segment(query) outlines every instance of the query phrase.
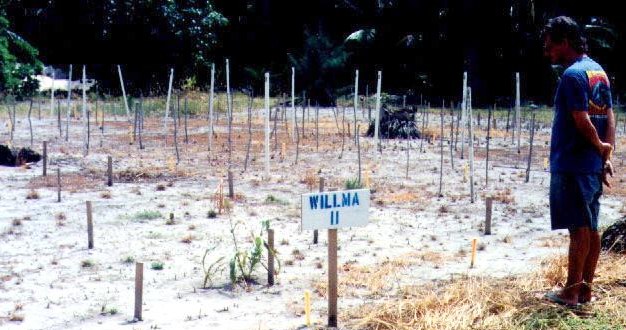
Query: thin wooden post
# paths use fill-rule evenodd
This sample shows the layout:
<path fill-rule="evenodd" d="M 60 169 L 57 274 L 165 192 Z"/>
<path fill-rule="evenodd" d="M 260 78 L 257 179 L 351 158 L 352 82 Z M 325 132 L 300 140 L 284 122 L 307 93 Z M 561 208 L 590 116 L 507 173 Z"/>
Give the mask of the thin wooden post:
<path fill-rule="evenodd" d="M 215 69 L 215 65 L 213 62 L 211 65 L 210 92 L 209 95 L 209 122 L 208 151 L 210 152 L 212 151 L 213 131 L 213 124 L 214 92 Z M 210 159 L 210 154 L 209 157 Z"/>
<path fill-rule="evenodd" d="M 454 103 L 451 104 L 450 113 L 451 122 L 450 125 L 450 155 L 451 167 L 454 171 L 454 155 L 453 151 L 454 137 Z"/>
<path fill-rule="evenodd" d="M 172 67 L 170 70 L 170 74 L 168 91 L 166 101 L 165 115 L 164 122 L 164 142 L 165 146 L 167 146 L 168 124 L 168 123 L 170 104 L 172 89 L 174 70 Z M 210 100 L 212 101 L 212 97 Z"/>
<path fill-rule="evenodd" d="M 531 126 L 529 151 L 527 165 L 525 181 L 527 183 L 529 182 L 531 166 L 532 158 L 534 134 L 535 118 L 536 113 L 533 110 L 532 118 L 532 122 Z"/>
<path fill-rule="evenodd" d="M 177 101 L 177 106 L 175 110 L 173 115 L 174 127 L 174 142 L 177 161 L 176 164 L 179 164 L 180 160 L 180 157 L 178 145 L 178 138 L 177 140 L 178 132 L 178 123 L 180 100 L 178 96 Z"/>
<path fill-rule="evenodd" d="M 467 115 L 469 120 L 469 132 L 468 136 L 469 140 L 469 152 L 470 174 L 470 197 L 471 203 L 474 203 L 474 197 L 475 199 L 474 192 L 474 143 L 473 139 L 474 139 L 473 127 L 472 104 L 472 99 L 471 88 L 468 87 L 468 91 L 467 102 L 468 111 Z"/>
<path fill-rule="evenodd" d="M 315 123 L 316 135 L 316 152 L 320 151 L 319 150 L 319 104 L 316 104 L 315 117 L 316 125 Z M 356 120 L 356 115 L 355 118 Z"/>
<path fill-rule="evenodd" d="M 57 100 L 57 122 L 59 134 L 59 138 L 62 138 L 63 134 L 62 133 L 61 112 L 61 104 L 60 106 L 61 99 Z"/>
<path fill-rule="evenodd" d="M 472 240 L 472 246 L 471 257 L 471 261 L 470 268 L 474 268 L 476 256 L 477 244 L 477 239 L 475 238 L 473 239 Z"/>
<path fill-rule="evenodd" d="M 188 144 L 188 98 L 189 97 L 185 96 L 184 103 L 184 125 L 185 137 L 185 141 L 184 139 L 185 144 Z"/>
<path fill-rule="evenodd" d="M 329 229 L 328 232 L 328 299 L 328 327 L 337 327 L 337 256 L 337 229 Z"/>
<path fill-rule="evenodd" d="M 272 229 L 268 229 L 268 285 L 273 287 L 274 283 L 274 230 Z"/>
<path fill-rule="evenodd" d="M 69 123 L 70 119 L 71 103 L 72 88 L 71 84 L 72 76 L 72 64 L 70 64 L 69 66 L 68 83 L 68 87 L 67 85 L 68 90 L 67 105 L 66 115 L 65 136 L 65 142 L 69 141 Z"/>
<path fill-rule="evenodd" d="M 92 208 L 92 204 L 91 200 L 86 202 L 87 221 L 88 241 L 88 249 L 93 249 L 94 245 L 93 236 L 93 227 Z"/>
<path fill-rule="evenodd" d="M 486 165 L 485 172 L 486 170 L 485 177 L 486 184 L 487 186 L 489 182 L 488 178 L 489 170 L 489 158 L 490 142 L 491 136 L 490 138 L 491 122 L 492 112 L 491 108 L 489 108 L 488 117 L 487 129 L 486 148 Z M 494 112 L 495 110 L 496 105 L 494 103 Z"/>
<path fill-rule="evenodd" d="M 461 122 L 459 126 L 461 133 L 461 159 L 464 159 L 464 151 L 465 137 L 465 133 L 467 121 L 467 93 L 468 95 L 467 88 L 467 72 L 463 72 L 463 90 L 462 94 L 461 115 Z"/>
<path fill-rule="evenodd" d="M 325 187 L 324 188 L 325 183 L 325 179 L 322 177 L 320 177 L 319 180 L 319 192 L 323 192 Z M 313 244 L 318 244 L 318 231 L 316 228 L 313 233 Z"/>
<path fill-rule="evenodd" d="M 382 72 L 378 70 L 377 91 L 376 97 L 375 118 L 375 128 L 374 137 L 375 147 L 380 148 L 379 137 L 380 114 L 381 110 L 381 90 Z"/>
<path fill-rule="evenodd" d="M 143 263 L 137 261 L 136 265 L 135 278 L 135 297 L 134 316 L 134 320 L 138 321 L 142 321 L 142 317 L 143 287 Z"/>
<path fill-rule="evenodd" d="M 270 114 L 270 75 L 268 71 L 265 74 L 265 142 L 264 148 L 265 150 L 265 177 L 268 178 L 270 177 L 270 168 L 269 145 L 269 136 Z"/>
<path fill-rule="evenodd" d="M 485 230 L 484 234 L 487 235 L 491 235 L 492 219 L 492 206 L 493 198 L 491 197 L 487 197 L 486 200 L 486 211 L 485 226 Z"/>
<path fill-rule="evenodd" d="M 353 106 L 354 110 L 353 112 L 354 114 L 354 130 L 356 133 L 357 127 L 357 118 L 356 114 L 358 110 L 358 105 L 359 85 L 359 70 L 357 69 L 355 73 L 355 77 L 354 96 Z M 355 133 L 355 145 L 357 142 L 357 138 Z"/>
<path fill-rule="evenodd" d="M 48 160 L 47 153 L 47 149 L 48 141 L 43 141 L 43 160 L 42 158 L 43 166 L 43 171 L 42 176 L 47 176 L 47 164 Z"/>
<path fill-rule="evenodd" d="M 291 92 L 291 111 L 293 115 L 293 127 L 292 142 L 295 142 L 296 136 L 296 134 L 299 134 L 298 130 L 296 129 L 297 125 L 296 111 L 295 106 L 295 69 L 296 68 L 292 67 Z"/>
<path fill-rule="evenodd" d="M 82 80 L 82 111 L 84 126 L 84 136 L 83 155 L 86 156 L 88 155 L 89 147 L 89 115 L 87 109 L 86 81 L 86 67 L 87 66 L 83 65 Z"/>
<path fill-rule="evenodd" d="M 515 112 L 516 117 L 515 119 L 516 121 L 515 125 L 517 129 L 517 151 L 518 155 L 521 151 L 520 149 L 521 133 L 521 120 L 520 97 L 520 76 L 519 72 L 516 72 L 516 91 Z"/>
<path fill-rule="evenodd" d="M 228 170 L 228 179 L 229 195 L 228 195 L 231 200 L 234 198 L 234 187 L 233 178 L 233 174 L 232 170 Z"/>
<path fill-rule="evenodd" d="M 361 185 L 361 158 L 360 139 L 360 125 L 358 125 L 357 124 L 355 136 L 356 134 L 357 149 L 358 169 L 358 183 L 360 187 Z"/>
<path fill-rule="evenodd" d="M 127 116 L 127 121 L 130 121 L 130 111 L 126 94 L 123 77 L 120 65 L 117 65 L 118 72 L 121 88 L 123 93 L 122 97 L 123 95 L 124 104 Z M 171 82 L 170 85 L 171 87 Z"/>
<path fill-rule="evenodd" d="M 61 183 L 60 168 L 57 168 L 57 196 L 58 194 L 57 202 L 61 203 Z"/>
<path fill-rule="evenodd" d="M 28 114 L 29 127 L 30 135 L 30 145 L 31 149 L 33 145 L 33 132 L 32 127 L 31 114 L 33 105 L 33 101 L 31 97 L 30 99 L 30 102 Z"/>
<path fill-rule="evenodd" d="M 107 186 L 112 186 L 113 182 L 112 171 L 112 156 L 108 156 L 107 159 Z"/>
<path fill-rule="evenodd" d="M 444 138 L 444 117 L 443 115 L 445 107 L 445 101 L 442 101 L 442 107 L 440 113 L 440 167 L 440 174 L 439 191 L 438 195 L 439 197 L 443 197 L 442 190 L 443 181 L 442 183 L 443 174 L 444 154 L 443 140 Z"/>

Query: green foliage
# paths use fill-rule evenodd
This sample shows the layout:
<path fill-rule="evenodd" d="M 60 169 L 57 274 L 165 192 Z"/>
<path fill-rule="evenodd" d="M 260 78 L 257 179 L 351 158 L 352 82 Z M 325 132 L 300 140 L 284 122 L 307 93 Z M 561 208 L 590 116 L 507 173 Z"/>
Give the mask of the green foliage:
<path fill-rule="evenodd" d="M 524 316 L 521 324 L 525 330 L 576 330 L 580 329 L 593 330 L 613 330 L 624 329 L 622 324 L 603 313 L 596 313 L 589 317 L 582 318 L 568 311 L 561 308 L 552 308 L 550 309 L 537 311 L 527 316 Z"/>
<path fill-rule="evenodd" d="M 261 222 L 261 231 L 257 234 L 251 233 L 252 244 L 247 250 L 239 249 L 235 233 L 237 224 L 233 224 L 231 220 L 231 232 L 235 249 L 235 254 L 229 262 L 229 272 L 231 283 L 250 283 L 255 281 L 253 275 L 259 264 L 267 270 L 268 268 L 263 259 L 263 253 L 265 249 L 269 248 L 264 239 L 266 233 L 269 228 L 269 220 Z M 278 265 L 277 272 L 280 272 L 280 262 L 276 255 L 275 249 L 270 253 L 273 253 Z"/>
<path fill-rule="evenodd" d="M 38 82 L 30 77 L 38 73 L 43 69 L 43 65 L 37 58 L 39 54 L 36 49 L 18 35 L 9 30 L 9 21 L 5 16 L 3 9 L 4 3 L 0 3 L 0 93 L 4 92 L 21 96 L 25 96 L 32 95 L 36 90 L 38 86 Z"/>
<path fill-rule="evenodd" d="M 266 197 L 265 202 L 267 204 L 273 204 L 286 205 L 290 204 L 286 201 L 281 199 L 270 194 Z"/>
<path fill-rule="evenodd" d="M 151 263 L 151 267 L 150 268 L 154 270 L 163 270 L 164 266 L 164 263 L 160 261 L 156 261 Z"/>
<path fill-rule="evenodd" d="M 133 256 L 127 256 L 121 261 L 126 264 L 130 264 L 134 262 L 135 260 Z"/>
<path fill-rule="evenodd" d="M 301 88 L 310 92 L 311 98 L 322 102 L 330 103 L 334 102 L 335 95 L 337 76 L 344 68 L 348 58 L 348 54 L 341 43 L 333 43 L 329 37 L 321 31 L 317 33 L 312 33 L 306 29 L 305 34 L 305 40 L 302 53 L 298 55 L 292 54 L 288 54 L 289 60 L 296 70 L 296 74 L 300 79 Z"/>
<path fill-rule="evenodd" d="M 155 219 L 162 218 L 162 214 L 158 211 L 151 211 L 145 210 L 134 214 L 133 218 L 139 220 L 151 220 Z"/>
<path fill-rule="evenodd" d="M 356 178 L 352 179 L 349 179 L 345 181 L 345 189 L 351 190 L 352 189 L 359 189 L 363 188 L 362 183 Z"/>
<path fill-rule="evenodd" d="M 204 255 L 202 259 L 202 266 L 204 273 L 203 288 L 207 288 L 213 286 L 213 280 L 214 276 L 218 273 L 222 273 L 224 269 L 222 263 L 225 257 L 220 257 L 215 261 L 209 264 L 207 262 L 207 257 L 214 248 L 210 248 L 206 250 Z"/>
<path fill-rule="evenodd" d="M 210 65 L 209 57 L 211 49 L 217 44 L 217 33 L 218 28 L 228 25 L 228 19 L 214 9 L 210 1 L 192 0 L 185 0 L 183 1 L 156 1 L 162 4 L 156 7 L 159 13 L 153 13 L 166 19 L 169 32 L 174 34 L 176 38 L 183 41 L 184 47 L 190 51 L 189 56 L 195 68 L 202 67 L 207 69 Z M 146 1 L 147 9 L 154 6 L 150 1 Z"/>

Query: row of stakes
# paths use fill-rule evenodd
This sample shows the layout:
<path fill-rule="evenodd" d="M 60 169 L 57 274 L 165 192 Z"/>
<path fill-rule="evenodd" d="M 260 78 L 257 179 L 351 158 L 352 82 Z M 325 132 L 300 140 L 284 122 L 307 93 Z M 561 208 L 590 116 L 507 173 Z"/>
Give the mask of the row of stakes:
<path fill-rule="evenodd" d="M 135 277 L 135 290 L 134 321 L 142 321 L 143 287 L 143 262 L 136 262 Z M 268 229 L 267 246 L 268 244 L 268 285 L 272 287 L 275 283 L 274 277 L 275 273 L 274 260 L 274 229 Z M 88 249 L 94 249 L 93 228 L 92 201 L 86 201 L 88 244 Z M 329 322 L 335 327 L 337 322 L 337 293 L 333 290 L 329 290 Z M 486 210 L 484 235 L 491 235 L 493 197 L 486 197 Z M 306 324 L 310 326 L 311 297 L 310 291 L 305 291 L 304 299 Z M 113 186 L 112 156 L 107 156 L 107 186 Z M 43 176 L 47 176 L 47 141 L 43 141 Z M 472 241 L 472 247 L 470 268 L 474 268 L 476 258 L 477 240 L 475 237 Z M 229 197 L 234 198 L 234 190 L 233 173 L 229 169 L 228 174 Z M 329 269 L 329 288 L 336 287 L 336 272 Z M 60 169 L 57 168 L 57 182 L 58 202 L 61 202 L 61 192 Z M 319 177 L 319 191 L 323 193 L 325 184 L 325 178 Z M 313 243 L 318 244 L 318 230 L 314 230 L 313 235 Z M 330 261 L 337 260 L 329 255 L 329 268 L 333 266 Z M 173 219 L 174 214 L 170 214 L 170 219 Z"/>

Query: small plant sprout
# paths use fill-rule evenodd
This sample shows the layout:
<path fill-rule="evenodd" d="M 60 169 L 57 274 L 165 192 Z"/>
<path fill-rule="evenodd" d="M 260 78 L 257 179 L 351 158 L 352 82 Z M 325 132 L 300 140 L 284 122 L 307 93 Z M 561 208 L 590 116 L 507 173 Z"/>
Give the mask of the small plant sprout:
<path fill-rule="evenodd" d="M 153 270 L 163 270 L 164 268 L 164 263 L 160 261 L 154 261 L 153 263 L 152 261 L 150 268 Z"/>

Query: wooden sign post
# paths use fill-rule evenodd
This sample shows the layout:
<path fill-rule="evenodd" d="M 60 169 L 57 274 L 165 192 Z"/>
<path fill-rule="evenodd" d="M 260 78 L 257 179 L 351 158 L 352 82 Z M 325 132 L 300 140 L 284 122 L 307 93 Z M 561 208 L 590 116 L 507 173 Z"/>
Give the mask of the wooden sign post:
<path fill-rule="evenodd" d="M 353 190 L 311 193 L 301 195 L 301 211 L 302 215 L 301 228 L 305 230 L 328 229 L 328 327 L 337 327 L 337 231 L 339 228 L 354 227 L 362 227 L 367 225 L 370 199 L 370 193 L 369 189 Z"/>

